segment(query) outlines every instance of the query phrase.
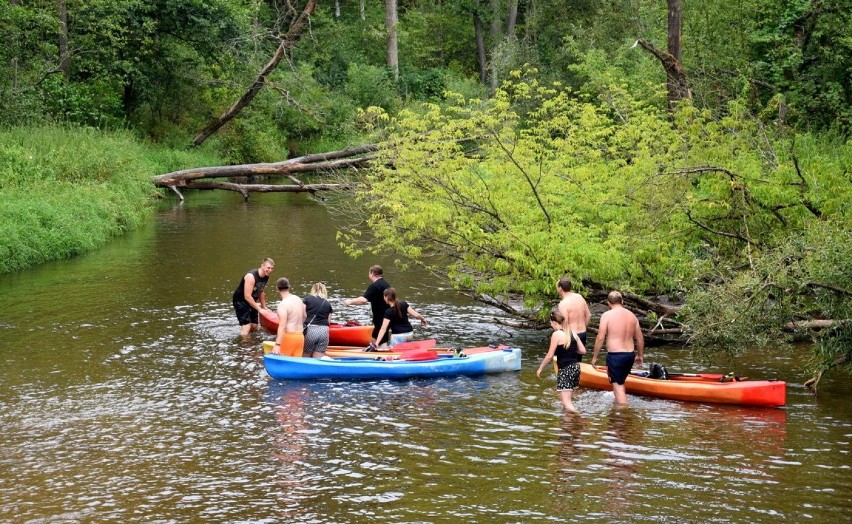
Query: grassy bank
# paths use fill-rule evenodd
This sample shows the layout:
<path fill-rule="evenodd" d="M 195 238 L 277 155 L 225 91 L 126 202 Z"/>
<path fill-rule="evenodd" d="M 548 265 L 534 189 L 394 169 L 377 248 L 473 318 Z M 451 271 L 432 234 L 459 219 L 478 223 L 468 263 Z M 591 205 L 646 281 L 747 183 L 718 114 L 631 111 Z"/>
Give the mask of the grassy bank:
<path fill-rule="evenodd" d="M 107 132 L 77 127 L 41 126 L 30 127 L 0 128 L 0 273 L 22 270 L 44 262 L 68 258 L 102 246 L 115 236 L 138 227 L 150 216 L 159 191 L 151 183 L 151 176 L 191 166 L 219 164 L 220 160 L 204 152 L 187 152 L 147 146 L 128 132 Z"/>

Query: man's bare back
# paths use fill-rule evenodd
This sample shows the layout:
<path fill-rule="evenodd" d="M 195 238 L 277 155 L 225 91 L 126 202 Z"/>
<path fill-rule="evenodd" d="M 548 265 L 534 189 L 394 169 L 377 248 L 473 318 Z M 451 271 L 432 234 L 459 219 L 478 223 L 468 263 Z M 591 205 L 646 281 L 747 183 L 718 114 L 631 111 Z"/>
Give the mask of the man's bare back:
<path fill-rule="evenodd" d="M 591 314 L 586 301 L 579 293 L 568 293 L 560 302 L 558 308 L 566 319 L 569 327 L 575 333 L 585 333 L 587 330 L 587 324 L 591 317 Z"/>
<path fill-rule="evenodd" d="M 281 300 L 278 305 L 277 310 L 279 318 L 279 323 L 284 326 L 284 332 L 289 333 L 302 332 L 305 319 L 306 320 L 305 305 L 297 296 L 287 293 Z"/>
<path fill-rule="evenodd" d="M 601 315 L 599 330 L 595 340 L 594 350 L 591 363 L 595 365 L 601 348 L 606 341 L 607 353 L 632 352 L 636 350 L 638 363 L 642 364 L 644 356 L 644 338 L 637 317 L 623 306 L 623 302 L 620 292 L 611 292 L 607 300 L 610 310 Z"/>
<path fill-rule="evenodd" d="M 588 324 L 591 318 L 591 314 L 586 300 L 579 294 L 571 291 L 572 284 L 570 278 L 564 277 L 557 282 L 557 290 L 562 298 L 557 308 L 565 318 L 569 328 L 575 333 L 582 334 L 586 332 Z"/>
<path fill-rule="evenodd" d="M 622 306 L 617 306 L 601 315 L 601 332 L 605 332 L 606 343 L 607 351 L 612 353 L 619 352 L 630 352 L 634 351 L 634 338 L 637 332 L 641 335 L 641 331 L 639 327 L 638 321 L 634 314 Z"/>

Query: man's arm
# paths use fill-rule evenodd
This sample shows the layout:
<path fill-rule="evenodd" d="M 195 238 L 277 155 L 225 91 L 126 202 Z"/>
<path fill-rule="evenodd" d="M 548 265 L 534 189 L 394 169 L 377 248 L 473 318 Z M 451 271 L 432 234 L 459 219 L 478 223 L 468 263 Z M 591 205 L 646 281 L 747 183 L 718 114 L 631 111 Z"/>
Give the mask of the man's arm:
<path fill-rule="evenodd" d="M 584 301 L 585 307 L 585 323 L 588 328 L 591 318 L 591 313 L 587 302 Z"/>
<path fill-rule="evenodd" d="M 259 311 L 262 306 L 256 302 L 252 296 L 251 292 L 256 284 L 255 279 L 252 273 L 247 273 L 244 278 L 244 300 L 250 305 Z"/>
<path fill-rule="evenodd" d="M 608 319 L 605 312 L 601 317 L 598 334 L 596 335 L 594 348 L 593 355 L 591 360 L 591 364 L 595 367 L 599 353 L 603 345 L 606 335 L 608 324 Z"/>
<path fill-rule="evenodd" d="M 637 318 L 635 328 L 635 335 L 637 354 L 637 363 L 641 365 L 644 359 L 644 338 L 641 327 Z"/>
<path fill-rule="evenodd" d="M 355 305 L 363 305 L 368 303 L 368 301 L 365 297 L 361 296 L 353 299 L 348 299 L 344 300 L 344 304 L 348 306 Z"/>

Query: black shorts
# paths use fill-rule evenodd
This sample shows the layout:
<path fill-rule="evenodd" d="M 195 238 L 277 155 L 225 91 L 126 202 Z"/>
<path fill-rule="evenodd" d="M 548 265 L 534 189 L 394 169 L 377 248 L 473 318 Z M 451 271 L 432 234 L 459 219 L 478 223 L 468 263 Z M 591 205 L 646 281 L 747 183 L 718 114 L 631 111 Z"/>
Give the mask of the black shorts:
<path fill-rule="evenodd" d="M 372 338 L 375 339 L 379 333 L 381 329 L 382 324 L 385 318 L 381 318 L 377 324 L 374 318 L 374 326 L 372 332 Z M 379 345 L 383 343 L 388 341 L 390 336 L 390 329 L 388 329 L 383 337 L 382 341 L 376 341 L 376 344 Z"/>
<path fill-rule="evenodd" d="M 635 361 L 635 352 L 625 352 L 607 353 L 606 358 L 606 362 L 607 370 L 610 382 L 616 384 L 623 385 L 627 377 L 631 371 Z"/>
<path fill-rule="evenodd" d="M 247 302 L 234 300 L 233 304 L 238 321 L 241 326 L 248 324 L 258 324 L 259 320 L 259 315 L 257 310 L 250 306 Z"/>

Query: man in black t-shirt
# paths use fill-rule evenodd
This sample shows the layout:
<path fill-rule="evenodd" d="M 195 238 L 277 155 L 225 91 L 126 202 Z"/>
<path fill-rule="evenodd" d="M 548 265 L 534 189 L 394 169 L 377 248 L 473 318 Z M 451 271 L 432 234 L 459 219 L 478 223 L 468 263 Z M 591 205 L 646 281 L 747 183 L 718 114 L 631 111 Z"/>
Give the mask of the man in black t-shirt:
<path fill-rule="evenodd" d="M 376 338 L 380 330 L 384 318 L 384 314 L 388 306 L 384 299 L 384 290 L 391 287 L 389 283 L 384 279 L 382 266 L 376 265 L 370 267 L 368 277 L 372 282 L 362 296 L 352 299 L 348 299 L 344 300 L 344 304 L 348 306 L 353 305 L 363 305 L 368 303 L 371 304 L 373 329 L 370 341 L 374 344 L 379 345 L 387 340 L 387 335 L 382 338 L 386 339 L 382 341 L 377 341 Z"/>

